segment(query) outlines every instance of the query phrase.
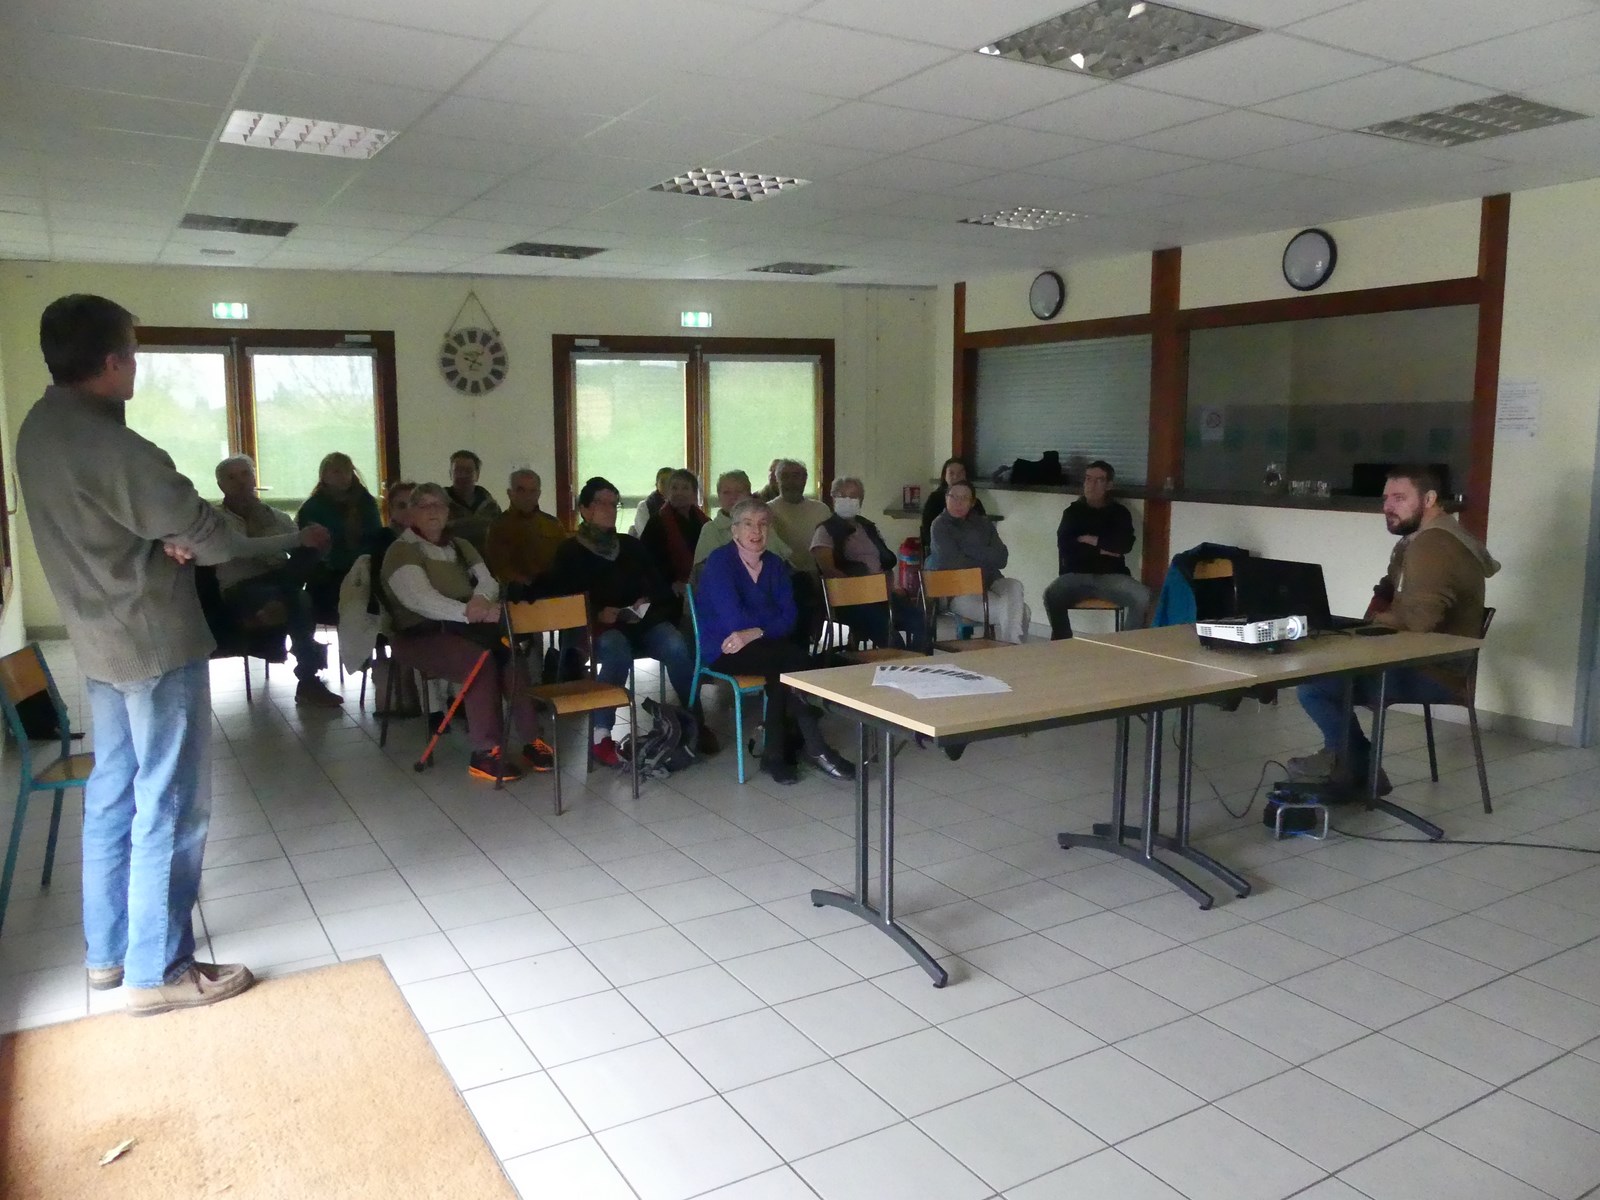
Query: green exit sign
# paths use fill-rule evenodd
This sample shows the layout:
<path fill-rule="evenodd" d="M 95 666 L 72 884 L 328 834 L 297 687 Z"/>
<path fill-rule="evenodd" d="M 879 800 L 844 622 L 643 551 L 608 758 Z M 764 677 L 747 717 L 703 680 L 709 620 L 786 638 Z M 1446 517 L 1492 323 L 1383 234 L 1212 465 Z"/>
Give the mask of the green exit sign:
<path fill-rule="evenodd" d="M 212 303 L 212 315 L 214 319 L 223 320 L 247 320 L 249 316 L 248 305 L 242 302 L 229 302 L 225 301 Z"/>

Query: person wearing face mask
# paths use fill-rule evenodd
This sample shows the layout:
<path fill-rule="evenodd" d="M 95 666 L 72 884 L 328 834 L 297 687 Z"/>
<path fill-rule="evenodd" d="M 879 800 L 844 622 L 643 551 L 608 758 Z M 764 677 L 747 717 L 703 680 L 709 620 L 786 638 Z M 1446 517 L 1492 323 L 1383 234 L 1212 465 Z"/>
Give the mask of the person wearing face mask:
<path fill-rule="evenodd" d="M 861 514 L 865 487 L 860 479 L 846 476 L 835 480 L 831 492 L 834 513 L 814 530 L 809 549 L 823 578 L 876 574 L 893 570 L 897 557 L 888 547 L 875 524 Z M 921 644 L 924 621 L 919 605 L 909 596 L 894 588 L 891 580 L 891 605 L 898 634 L 891 639 L 886 614 L 880 605 L 847 606 L 834 611 L 837 618 L 881 648 L 906 648 L 900 635 L 905 635 L 913 646 Z"/>

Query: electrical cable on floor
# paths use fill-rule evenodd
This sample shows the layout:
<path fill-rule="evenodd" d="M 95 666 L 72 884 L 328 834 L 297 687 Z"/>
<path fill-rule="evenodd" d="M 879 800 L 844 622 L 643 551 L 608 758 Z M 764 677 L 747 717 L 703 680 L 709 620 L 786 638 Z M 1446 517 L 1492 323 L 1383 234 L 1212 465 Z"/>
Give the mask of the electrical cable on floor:
<path fill-rule="evenodd" d="M 1287 773 L 1287 769 L 1280 761 L 1268 759 L 1264 762 L 1256 784 L 1246 805 L 1241 811 L 1236 812 L 1228 806 L 1218 788 L 1203 767 L 1193 764 L 1193 768 L 1205 781 L 1219 805 L 1234 819 L 1243 819 L 1250 814 L 1265 782 L 1265 777 L 1268 766 L 1276 766 Z M 1175 750 L 1181 751 L 1178 734 L 1178 730 L 1174 728 L 1172 735 Z"/>
<path fill-rule="evenodd" d="M 1411 844 L 1428 844 L 1493 847 L 1498 846 L 1567 851 L 1581 854 L 1600 855 L 1600 849 L 1561 844 L 1520 842 L 1507 840 L 1454 839 L 1448 836 L 1439 839 L 1383 836 L 1357 833 L 1330 825 L 1330 830 L 1350 838 L 1369 841 Z"/>

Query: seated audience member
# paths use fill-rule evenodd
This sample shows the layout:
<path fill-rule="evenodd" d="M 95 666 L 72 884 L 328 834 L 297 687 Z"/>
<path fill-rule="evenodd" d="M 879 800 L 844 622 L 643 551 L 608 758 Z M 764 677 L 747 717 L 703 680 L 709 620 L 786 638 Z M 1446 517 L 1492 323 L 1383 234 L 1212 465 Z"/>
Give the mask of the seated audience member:
<path fill-rule="evenodd" d="M 666 501 L 647 522 L 640 540 L 658 575 L 669 582 L 674 595 L 669 610 L 673 623 L 681 626 L 683 607 L 682 598 L 692 575 L 695 549 L 701 530 L 710 520 L 698 504 L 699 486 L 696 476 L 685 468 L 673 471 L 666 484 Z"/>
<path fill-rule="evenodd" d="M 865 495 L 862 481 L 854 477 L 840 477 L 832 485 L 833 514 L 819 525 L 812 536 L 811 550 L 823 578 L 876 574 L 894 570 L 897 560 L 873 522 L 860 514 Z M 925 622 L 918 602 L 897 588 L 890 576 L 890 599 L 897 636 L 889 639 L 888 615 L 880 605 L 850 606 L 834 610 L 834 616 L 860 634 L 865 634 L 877 647 L 921 647 Z"/>
<path fill-rule="evenodd" d="M 478 483 L 482 465 L 481 458 L 471 450 L 461 449 L 451 455 L 449 462 L 451 483 L 447 493 L 449 512 L 447 531 L 451 537 L 465 539 L 482 555 L 486 546 L 489 524 L 501 514 L 501 509 L 490 493 Z"/>
<path fill-rule="evenodd" d="M 619 494 L 614 484 L 596 476 L 585 482 L 577 500 L 581 519 L 575 536 L 562 544 L 545 579 L 548 594 L 586 593 L 589 598 L 593 652 L 598 679 L 619 686 L 625 685 L 635 657 L 659 659 L 682 706 L 690 706 L 694 664 L 691 650 L 669 613 L 675 598 L 670 585 L 655 571 L 639 539 L 616 532 Z M 593 714 L 593 756 L 596 762 L 617 768 L 623 762 L 612 735 L 616 711 L 604 710 Z M 702 722 L 702 753 L 714 753 L 715 741 Z"/>
<path fill-rule="evenodd" d="M 349 456 L 341 452 L 331 452 L 324 457 L 319 467 L 319 483 L 297 512 L 295 520 L 300 527 L 316 523 L 327 528 L 332 538 L 329 551 L 317 565 L 307 584 L 313 608 L 319 622 L 337 624 L 339 587 L 358 556 L 369 552 L 380 537 L 384 524 L 375 499 L 366 487 Z"/>
<path fill-rule="evenodd" d="M 571 536 L 558 519 L 541 511 L 542 480 L 532 468 L 519 468 L 510 474 L 507 493 L 510 507 L 490 524 L 487 536 L 485 558 L 496 579 L 509 587 L 528 588 L 549 569 L 559 548 Z"/>
<path fill-rule="evenodd" d="M 525 692 L 514 688 L 509 653 L 503 645 L 498 585 L 470 541 L 446 535 L 450 504 L 443 488 L 429 482 L 416 487 L 410 502 L 411 527 L 403 531 L 384 556 L 381 580 L 395 624 L 391 643 L 398 665 L 416 668 L 429 677 L 463 684 L 485 650 L 491 652 L 463 700 L 472 750 L 468 773 L 479 778 L 518 779 L 523 770 L 505 754 L 502 697 L 509 698 L 516 732 L 528 738 L 521 755 L 536 771 L 548 771 L 554 762 L 550 748 L 537 738 L 537 716 Z"/>
<path fill-rule="evenodd" d="M 774 458 L 769 465 L 767 480 L 762 489 L 756 494 L 759 499 L 769 503 L 778 497 L 780 490 L 778 479 L 778 470 L 786 460 L 782 458 Z"/>
<path fill-rule="evenodd" d="M 389 485 L 384 494 L 384 508 L 387 520 L 385 525 L 374 538 L 370 552 L 372 556 L 372 566 L 375 571 L 380 567 L 383 554 L 409 525 L 408 510 L 411 496 L 417 485 L 412 481 L 398 481 Z"/>
<path fill-rule="evenodd" d="M 813 643 L 820 632 L 825 612 L 819 580 L 818 565 L 810 550 L 811 539 L 817 527 L 833 514 L 825 504 L 806 495 L 808 473 L 804 463 L 786 459 L 779 464 L 776 475 L 781 494 L 768 505 L 773 531 L 790 548 L 789 563 L 794 572 L 793 588 L 800 615 L 793 634 L 797 641 Z"/>
<path fill-rule="evenodd" d="M 1020 581 L 1003 577 L 1001 572 L 1010 555 L 992 520 L 974 511 L 974 493 L 970 483 L 960 482 L 948 486 L 946 497 L 946 511 L 934 520 L 931 530 L 932 550 L 924 566 L 936 570 L 979 567 L 988 593 L 990 617 L 998 640 L 1013 642 L 1024 641 L 1031 616 Z M 951 608 L 959 616 L 982 622 L 983 608 L 981 597 L 965 596 L 952 599 Z"/>
<path fill-rule="evenodd" d="M 378 633 L 390 633 L 381 620 L 382 610 L 379 597 L 381 568 L 386 551 L 409 525 L 409 503 L 417 484 L 412 481 L 396 481 L 385 489 L 384 501 L 387 523 L 374 542 L 368 565 L 366 602 L 363 606 L 358 598 L 352 602 L 361 608 L 349 608 L 342 590 L 340 609 L 340 650 L 345 653 L 349 628 L 362 642 L 370 644 Z M 415 716 L 420 710 L 415 678 L 411 671 L 402 671 L 391 716 Z M 382 655 L 371 662 L 373 693 L 380 705 L 389 695 L 388 684 L 389 658 Z M 347 575 L 345 584 L 350 585 L 351 576 Z"/>
<path fill-rule="evenodd" d="M 921 518 L 920 533 L 920 546 L 925 559 L 931 546 L 931 524 L 945 509 L 945 498 L 949 485 L 956 482 L 969 481 L 970 475 L 964 460 L 956 456 L 946 460 L 941 469 L 939 482 L 924 502 Z M 981 515 L 986 515 L 981 501 L 974 496 L 973 511 Z"/>
<path fill-rule="evenodd" d="M 661 508 L 666 502 L 667 498 L 666 494 L 667 482 L 671 476 L 674 468 L 664 466 L 658 469 L 655 478 L 655 487 L 636 507 L 630 533 L 635 537 L 640 537 L 647 523 Z"/>
<path fill-rule="evenodd" d="M 235 622 L 288 627 L 297 683 L 295 703 L 338 708 L 343 697 L 328 688 L 319 675 L 326 665 L 326 648 L 314 638 L 317 621 L 305 585 L 318 564 L 318 553 L 304 545 L 288 554 L 277 552 L 258 557 L 232 559 L 216 565 L 217 583 L 225 606 Z M 294 519 L 259 500 L 254 462 L 248 456 L 238 455 L 222 460 L 215 469 L 216 479 L 223 498 L 217 506 L 226 524 L 238 535 L 249 538 L 288 537 L 298 533 Z M 320 524 L 307 523 L 304 531 L 323 530 Z"/>
<path fill-rule="evenodd" d="M 800 695 L 779 682 L 781 673 L 803 669 L 809 664 L 804 651 L 792 641 L 797 614 L 790 574 L 781 558 L 765 548 L 771 521 L 766 504 L 752 497 L 740 501 L 732 511 L 733 541 L 709 554 L 696 592 L 702 655 L 709 666 L 722 673 L 763 675 L 766 682 L 766 725 L 761 766 L 778 783 L 791 784 L 799 780 L 788 730 L 795 726 L 808 761 L 834 779 L 854 779 L 855 767 L 827 745 L 820 730 L 820 714 Z"/>
<path fill-rule="evenodd" d="M 709 522 L 701 527 L 694 554 L 694 576 L 698 576 L 700 567 L 712 551 L 732 541 L 731 512 L 739 501 L 751 495 L 751 482 L 747 473 L 742 470 L 725 471 L 716 481 L 719 511 Z M 791 552 L 774 531 L 769 530 L 767 547 L 781 558 L 787 561 Z"/>
<path fill-rule="evenodd" d="M 1143 628 L 1152 598 L 1150 589 L 1130 575 L 1125 557 L 1136 541 L 1130 510 L 1108 496 L 1115 473 L 1110 463 L 1098 459 L 1085 469 L 1081 497 L 1065 508 L 1057 532 L 1059 576 L 1043 592 L 1053 640 L 1072 637 L 1070 609 L 1087 598 L 1114 602 L 1126 611 L 1126 628 Z"/>
<path fill-rule="evenodd" d="M 1405 464 L 1390 469 L 1382 500 L 1387 531 L 1398 536 L 1385 576 L 1377 583 L 1367 616 L 1373 623 L 1411 632 L 1438 632 L 1474 638 L 1481 636 L 1486 579 L 1499 571 L 1500 563 L 1441 506 L 1441 483 L 1429 467 Z M 1338 742 L 1343 713 L 1344 680 L 1326 677 L 1298 687 L 1299 702 L 1323 735 L 1324 745 L 1319 752 L 1287 762 L 1291 778 L 1311 782 L 1332 779 L 1341 758 L 1358 784 L 1368 776 L 1371 746 L 1352 712 L 1349 722 L 1349 743 L 1341 756 Z M 1386 699 L 1392 703 L 1456 703 L 1461 694 L 1469 664 L 1447 663 L 1387 669 Z M 1376 703 L 1378 678 L 1360 675 L 1354 682 L 1355 705 Z M 1390 791 L 1387 776 L 1379 769 L 1379 791 Z"/>

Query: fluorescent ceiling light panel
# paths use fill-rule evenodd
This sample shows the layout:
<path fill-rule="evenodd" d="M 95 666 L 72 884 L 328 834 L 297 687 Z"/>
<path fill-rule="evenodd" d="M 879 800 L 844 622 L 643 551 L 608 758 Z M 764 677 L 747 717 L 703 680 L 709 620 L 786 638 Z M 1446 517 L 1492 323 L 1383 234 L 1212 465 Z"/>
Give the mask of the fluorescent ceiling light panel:
<path fill-rule="evenodd" d="M 185 213 L 179 224 L 182 229 L 285 238 L 297 227 L 297 223 L 238 217 L 231 217 L 192 213 Z"/>
<path fill-rule="evenodd" d="M 220 142 L 256 148 L 273 149 L 359 160 L 369 159 L 397 136 L 397 132 L 344 123 L 235 109 L 219 139 Z"/>
<path fill-rule="evenodd" d="M 847 268 L 841 265 L 792 261 L 781 261 L 750 269 L 753 271 L 804 276 L 820 275 Z"/>
<path fill-rule="evenodd" d="M 1258 33 L 1258 28 L 1157 3 L 1123 0 L 1097 0 L 1056 16 L 978 49 L 978 53 L 1116 80 Z"/>
<path fill-rule="evenodd" d="M 989 212 L 977 217 L 960 219 L 960 223 L 1023 230 L 1035 230 L 1057 227 L 1074 220 L 1082 219 L 1085 214 L 1029 207 L 1019 207 Z"/>
<path fill-rule="evenodd" d="M 781 191 L 804 186 L 810 181 L 796 178 L 705 168 L 695 168 L 655 185 L 649 190 L 695 196 L 748 201 L 756 201 Z"/>
<path fill-rule="evenodd" d="M 591 247 L 574 245 L 521 242 L 506 248 L 499 253 L 519 256 L 574 260 L 584 259 L 605 252 L 606 248 Z"/>
<path fill-rule="evenodd" d="M 1539 103 L 1508 94 L 1502 95 L 1364 127 L 1356 131 L 1431 147 L 1452 147 L 1519 132 L 1542 128 L 1575 120 L 1587 119 L 1588 115 Z"/>

